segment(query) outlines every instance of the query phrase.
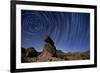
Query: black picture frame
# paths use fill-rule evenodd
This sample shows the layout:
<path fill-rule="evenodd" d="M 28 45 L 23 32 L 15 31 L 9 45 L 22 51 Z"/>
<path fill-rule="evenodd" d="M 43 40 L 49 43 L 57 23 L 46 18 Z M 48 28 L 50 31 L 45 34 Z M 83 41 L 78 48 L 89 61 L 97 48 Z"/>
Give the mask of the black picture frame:
<path fill-rule="evenodd" d="M 11 54 L 11 59 L 10 64 L 11 64 L 10 68 L 11 70 L 9 71 L 14 72 L 22 72 L 37 71 L 41 71 L 50 70 L 54 70 L 69 69 L 73 69 L 86 68 L 97 67 L 97 6 L 91 5 L 83 5 L 79 4 L 81 5 L 77 4 L 69 4 L 55 3 L 40 2 L 26 1 L 11 1 L 11 28 L 10 32 L 11 30 L 10 34 L 11 32 L 10 39 L 11 43 L 10 41 L 11 51 L 10 50 Z M 16 5 L 19 5 L 17 4 L 22 5 L 32 5 L 45 6 L 60 7 L 65 7 L 78 8 L 93 9 L 94 11 L 94 49 L 95 47 L 94 52 L 94 64 L 80 65 L 66 66 L 48 67 L 33 68 L 31 68 L 17 69 L 16 66 Z"/>

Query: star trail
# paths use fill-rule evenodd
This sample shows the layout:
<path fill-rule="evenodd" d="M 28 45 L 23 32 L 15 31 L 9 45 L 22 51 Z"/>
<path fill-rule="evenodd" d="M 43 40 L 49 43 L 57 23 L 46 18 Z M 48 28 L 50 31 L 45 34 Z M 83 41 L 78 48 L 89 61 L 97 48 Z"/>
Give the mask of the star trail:
<path fill-rule="evenodd" d="M 30 47 L 34 47 L 36 50 L 41 51 L 43 49 L 44 43 L 44 38 L 47 34 L 48 35 L 52 38 L 55 43 L 56 48 L 63 51 L 68 52 L 82 51 L 86 51 L 90 49 L 90 14 L 88 13 L 84 13 L 68 12 L 61 12 L 45 11 L 28 10 L 21 10 L 21 47 L 27 48 Z"/>

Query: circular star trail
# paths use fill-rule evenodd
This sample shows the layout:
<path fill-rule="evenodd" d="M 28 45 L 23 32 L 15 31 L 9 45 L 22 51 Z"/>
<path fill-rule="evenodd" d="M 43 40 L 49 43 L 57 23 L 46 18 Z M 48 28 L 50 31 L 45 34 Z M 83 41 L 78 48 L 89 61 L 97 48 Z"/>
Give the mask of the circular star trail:
<path fill-rule="evenodd" d="M 21 13 L 21 41 L 22 47 L 28 48 L 29 47 L 34 47 L 38 50 L 44 49 L 43 48 L 44 43 L 43 41 L 45 36 L 48 35 L 52 38 L 55 43 L 55 46 L 59 49 L 61 49 L 65 51 L 79 51 L 88 50 L 90 47 L 90 41 L 89 43 L 90 39 L 90 30 L 89 32 L 90 28 L 90 24 L 89 19 L 90 21 L 89 14 L 87 13 L 81 13 L 65 12 L 58 12 L 44 11 L 40 11 L 26 10 L 22 10 Z"/>

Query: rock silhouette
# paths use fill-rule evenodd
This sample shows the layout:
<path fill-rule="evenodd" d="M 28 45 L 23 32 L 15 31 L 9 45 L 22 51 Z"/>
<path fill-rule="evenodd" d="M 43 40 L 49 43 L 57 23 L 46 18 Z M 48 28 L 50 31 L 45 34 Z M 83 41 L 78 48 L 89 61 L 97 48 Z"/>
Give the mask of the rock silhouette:
<path fill-rule="evenodd" d="M 21 51 L 21 62 L 31 62 L 35 60 L 36 62 L 36 57 L 38 56 L 38 52 L 34 49 L 36 48 L 31 47 L 26 49 L 24 48 L 22 48 Z"/>
<path fill-rule="evenodd" d="M 35 49 L 36 48 L 31 47 L 29 48 L 27 48 L 26 57 L 37 57 L 38 53 Z"/>
<path fill-rule="evenodd" d="M 47 60 L 53 58 L 51 57 L 56 57 L 56 46 L 55 48 L 54 43 L 52 39 L 48 36 L 46 36 L 44 40 L 45 43 L 44 46 L 43 50 L 39 57 L 40 60 Z"/>

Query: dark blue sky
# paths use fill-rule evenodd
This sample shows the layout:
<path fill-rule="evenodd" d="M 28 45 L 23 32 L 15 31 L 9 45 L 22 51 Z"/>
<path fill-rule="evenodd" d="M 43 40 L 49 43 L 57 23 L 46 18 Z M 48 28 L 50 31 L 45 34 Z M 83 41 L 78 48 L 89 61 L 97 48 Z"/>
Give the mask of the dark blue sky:
<path fill-rule="evenodd" d="M 71 52 L 81 51 L 85 51 L 90 49 L 90 14 L 88 13 L 81 13 L 65 12 L 59 12 L 45 11 L 41 11 L 25 10 L 21 10 L 21 47 L 27 48 L 30 47 L 34 47 L 36 50 L 41 51 L 43 49 L 44 43 L 44 38 L 47 34 L 48 35 L 52 38 L 55 43 L 56 48 L 62 50 L 62 51 Z"/>

